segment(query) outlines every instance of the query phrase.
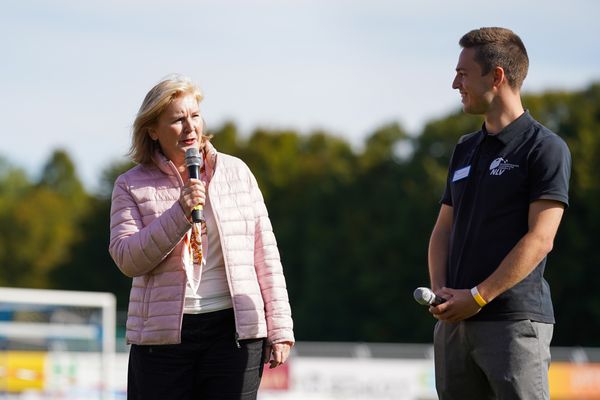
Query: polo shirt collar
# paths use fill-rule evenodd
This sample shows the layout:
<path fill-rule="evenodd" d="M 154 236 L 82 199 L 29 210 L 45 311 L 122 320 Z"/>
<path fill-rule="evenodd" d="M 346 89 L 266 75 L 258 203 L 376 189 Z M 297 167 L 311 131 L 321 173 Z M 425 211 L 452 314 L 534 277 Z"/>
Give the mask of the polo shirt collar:
<path fill-rule="evenodd" d="M 493 136 L 505 145 L 509 143 L 513 139 L 529 130 L 534 121 L 527 110 L 525 110 L 524 113 L 515 120 L 508 125 L 498 133 Z M 487 131 L 485 127 L 485 123 L 483 123 L 482 130 L 487 135 Z"/>

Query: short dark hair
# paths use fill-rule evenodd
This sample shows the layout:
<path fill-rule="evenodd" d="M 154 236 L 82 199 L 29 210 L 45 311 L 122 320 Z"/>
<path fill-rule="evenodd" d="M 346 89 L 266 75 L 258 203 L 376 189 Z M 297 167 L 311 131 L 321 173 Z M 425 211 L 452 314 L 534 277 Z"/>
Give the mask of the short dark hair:
<path fill-rule="evenodd" d="M 510 30 L 505 28 L 495 27 L 485 27 L 473 30 L 465 34 L 459 41 L 459 45 L 464 48 L 475 48 L 475 60 L 481 65 L 484 76 L 497 66 L 503 68 L 509 84 L 512 88 L 520 88 L 527 74 L 529 63 L 527 52 L 525 47 L 519 36 Z"/>

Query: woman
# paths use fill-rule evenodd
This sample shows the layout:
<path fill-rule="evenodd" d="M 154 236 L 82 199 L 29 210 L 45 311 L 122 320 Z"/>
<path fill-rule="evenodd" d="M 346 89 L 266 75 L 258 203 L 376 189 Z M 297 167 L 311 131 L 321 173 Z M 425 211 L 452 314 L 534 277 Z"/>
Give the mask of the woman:
<path fill-rule="evenodd" d="M 273 368 L 285 362 L 294 343 L 291 314 L 279 253 L 263 199 L 254 176 L 241 160 L 216 151 L 203 131 L 203 120 L 198 106 L 203 97 L 197 86 L 187 78 L 178 75 L 164 79 L 148 92 L 134 122 L 130 155 L 137 165 L 117 178 L 113 192 L 111 210 L 110 254 L 122 272 L 133 279 L 127 319 L 127 340 L 131 345 L 128 375 L 128 399 L 255 399 L 262 374 L 262 360 Z M 203 160 L 199 179 L 189 179 L 185 160 L 186 150 L 197 147 Z M 193 224 L 191 217 L 192 209 L 202 207 L 205 221 Z"/>

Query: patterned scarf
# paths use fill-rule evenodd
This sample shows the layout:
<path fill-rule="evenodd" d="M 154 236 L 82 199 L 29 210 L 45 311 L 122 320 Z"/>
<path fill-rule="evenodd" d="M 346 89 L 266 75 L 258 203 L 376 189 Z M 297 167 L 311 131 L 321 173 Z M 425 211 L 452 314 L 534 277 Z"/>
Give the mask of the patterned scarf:
<path fill-rule="evenodd" d="M 199 223 L 193 223 L 192 226 L 190 238 L 186 235 L 186 242 L 189 246 L 191 259 L 195 265 L 202 265 L 203 256 L 206 252 L 207 246 L 207 231 L 206 224 L 204 221 Z M 216 162 L 217 152 L 213 145 L 209 141 L 205 141 L 204 147 L 201 154 L 204 156 L 204 161 L 203 166 L 200 171 L 200 178 L 205 184 L 206 190 L 208 193 L 208 186 L 212 177 L 213 176 Z"/>
<path fill-rule="evenodd" d="M 197 223 L 192 224 L 191 234 L 189 246 L 190 250 L 190 255 L 195 265 L 202 265 L 203 256 L 204 252 L 203 247 L 203 243 L 207 243 L 207 231 L 206 224 L 203 220 L 203 222 Z"/>

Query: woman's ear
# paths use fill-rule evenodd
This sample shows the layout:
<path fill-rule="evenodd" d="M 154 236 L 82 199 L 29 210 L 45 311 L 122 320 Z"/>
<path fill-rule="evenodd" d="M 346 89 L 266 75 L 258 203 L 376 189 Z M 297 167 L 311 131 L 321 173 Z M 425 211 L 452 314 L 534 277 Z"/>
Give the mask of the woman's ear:
<path fill-rule="evenodd" d="M 153 128 L 148 128 L 147 133 L 151 140 L 156 141 L 158 140 L 158 136 L 155 129 Z"/>

